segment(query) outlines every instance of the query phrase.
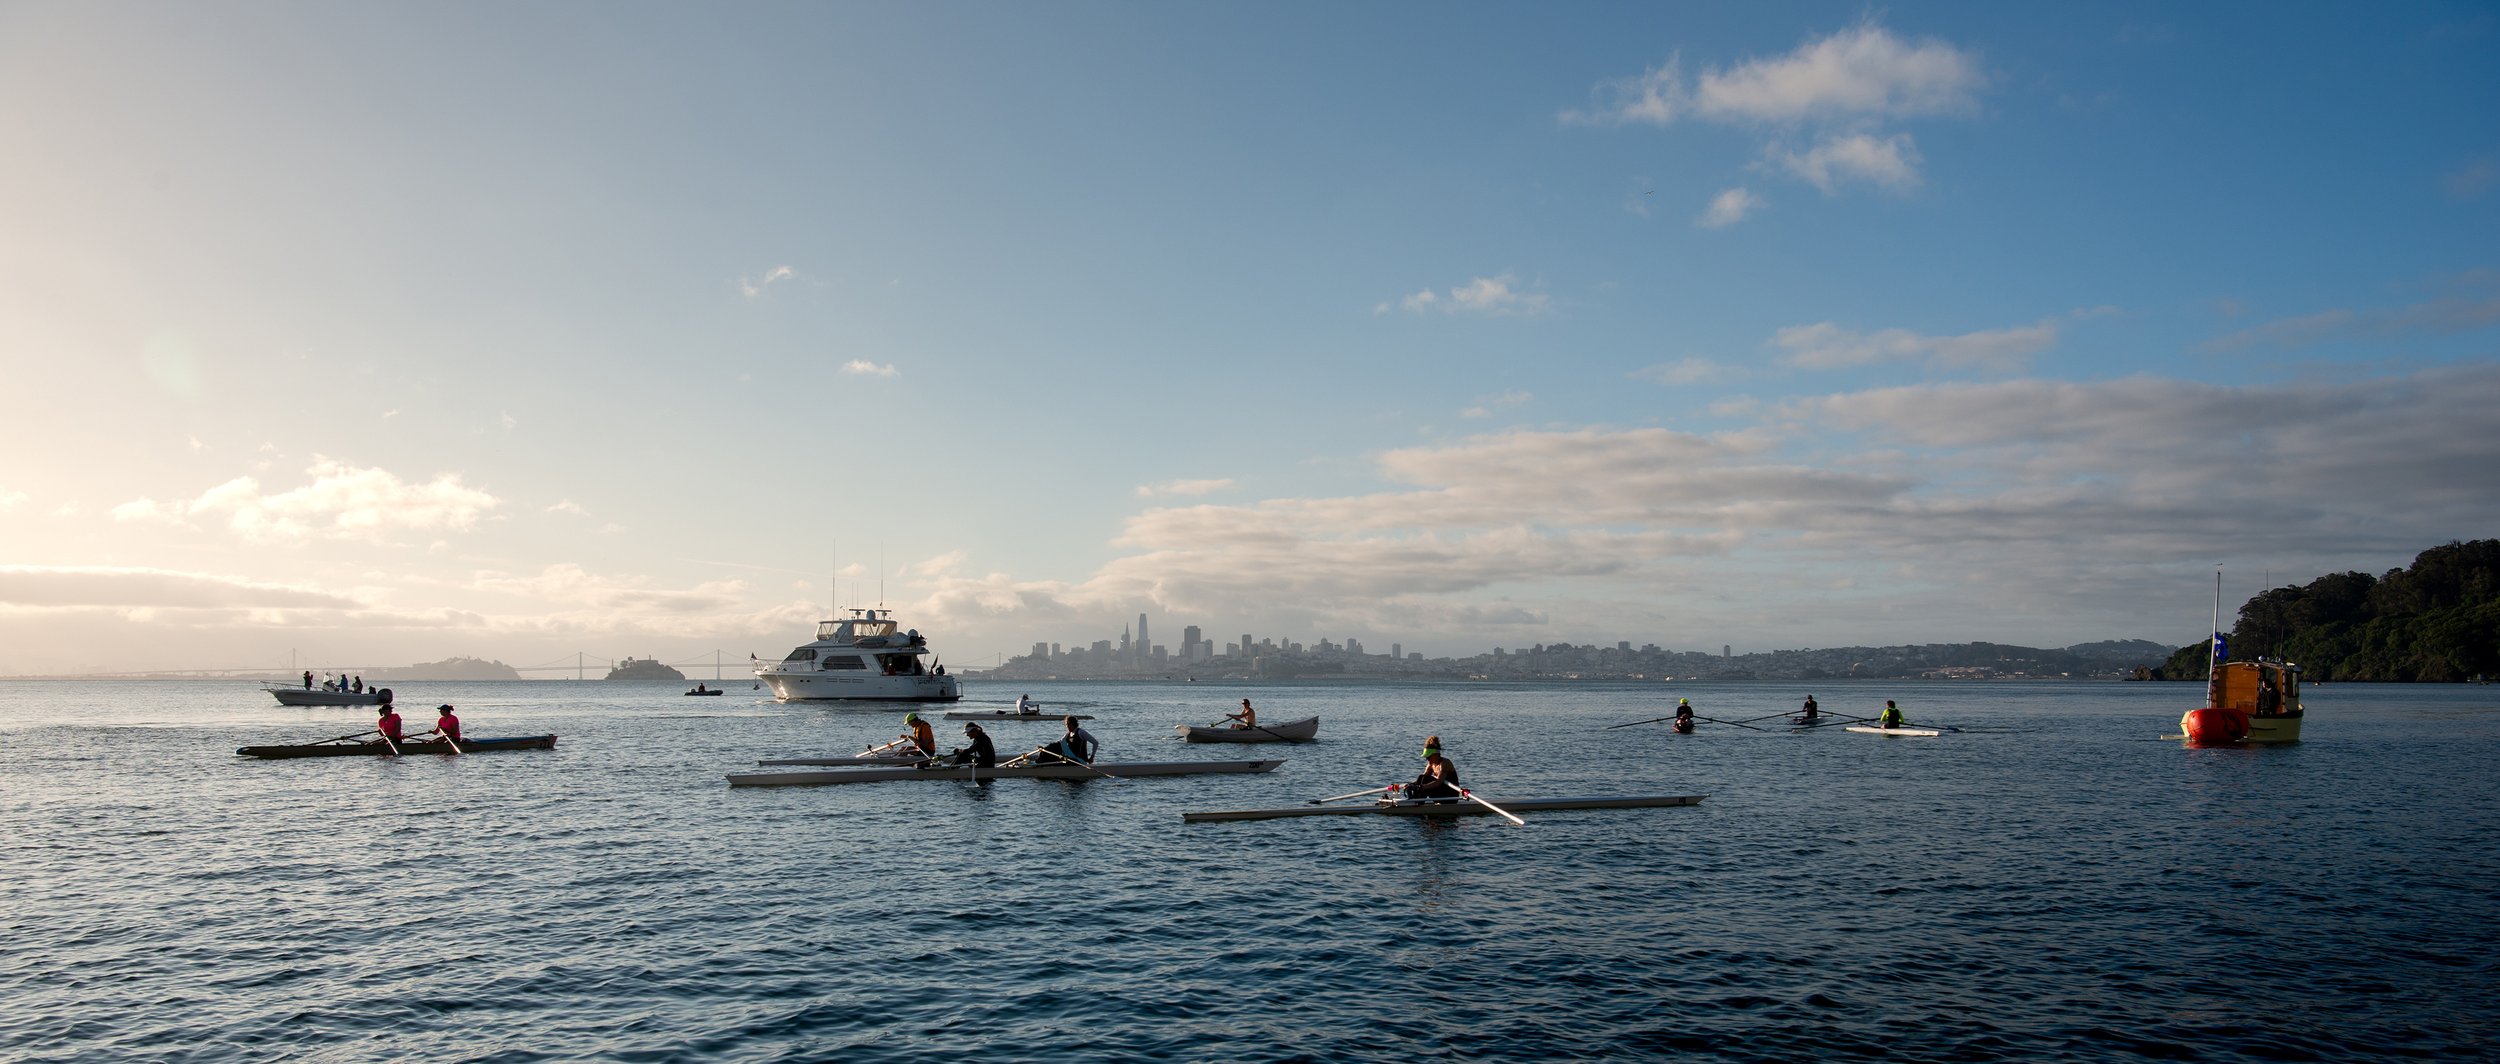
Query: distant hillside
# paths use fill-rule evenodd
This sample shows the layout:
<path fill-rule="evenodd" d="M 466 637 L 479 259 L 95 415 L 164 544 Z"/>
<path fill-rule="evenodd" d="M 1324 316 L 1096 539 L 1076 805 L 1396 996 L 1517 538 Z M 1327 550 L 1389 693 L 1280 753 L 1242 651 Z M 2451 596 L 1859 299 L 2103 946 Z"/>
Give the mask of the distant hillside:
<path fill-rule="evenodd" d="M 2309 681 L 2454 682 L 2500 673 L 2500 539 L 2452 543 L 2422 552 L 2408 569 L 2392 570 L 2379 577 L 2355 571 L 2325 575 L 2304 586 L 2267 589 L 2241 606 L 2227 640 L 2230 661 L 2279 658 L 2299 664 Z M 2204 643 L 2178 649 L 2160 670 L 2162 678 L 2204 680 L 2207 674 Z"/>
<path fill-rule="evenodd" d="M 375 670 L 366 677 L 369 683 L 377 681 L 427 681 L 516 680 L 523 678 L 515 669 L 498 660 L 491 661 L 466 657 L 453 657 L 437 662 L 416 664 L 407 667 Z"/>

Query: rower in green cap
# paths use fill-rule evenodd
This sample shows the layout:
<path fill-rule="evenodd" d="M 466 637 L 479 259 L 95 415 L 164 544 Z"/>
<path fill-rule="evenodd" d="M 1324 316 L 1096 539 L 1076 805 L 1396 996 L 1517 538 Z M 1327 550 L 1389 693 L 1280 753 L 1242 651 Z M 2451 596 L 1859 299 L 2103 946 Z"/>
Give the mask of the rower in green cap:
<path fill-rule="evenodd" d="M 1461 797 L 1458 771 L 1452 761 L 1443 756 L 1438 735 L 1427 737 L 1423 749 L 1424 771 L 1404 788 L 1403 797 L 1410 800 L 1431 799 L 1455 799 Z"/>
<path fill-rule="evenodd" d="M 911 742 L 923 757 L 935 757 L 937 753 L 933 732 L 928 723 L 920 718 L 916 712 L 907 712 L 905 719 L 907 729 L 900 737 Z"/>

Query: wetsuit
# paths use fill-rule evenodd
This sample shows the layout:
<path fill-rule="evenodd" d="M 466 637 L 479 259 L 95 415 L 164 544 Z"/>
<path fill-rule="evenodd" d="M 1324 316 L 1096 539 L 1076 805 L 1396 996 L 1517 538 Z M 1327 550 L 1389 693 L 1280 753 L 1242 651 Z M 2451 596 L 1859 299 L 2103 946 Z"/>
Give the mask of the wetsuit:
<path fill-rule="evenodd" d="M 1426 761 L 1425 771 L 1406 787 L 1405 794 L 1408 799 L 1454 798 L 1459 796 L 1459 775 L 1454 763 L 1445 757 L 1437 756 Z"/>
<path fill-rule="evenodd" d="M 954 751 L 953 758 L 955 764 L 970 763 L 980 768 L 996 768 L 995 747 L 986 732 L 971 732 L 970 747 Z"/>

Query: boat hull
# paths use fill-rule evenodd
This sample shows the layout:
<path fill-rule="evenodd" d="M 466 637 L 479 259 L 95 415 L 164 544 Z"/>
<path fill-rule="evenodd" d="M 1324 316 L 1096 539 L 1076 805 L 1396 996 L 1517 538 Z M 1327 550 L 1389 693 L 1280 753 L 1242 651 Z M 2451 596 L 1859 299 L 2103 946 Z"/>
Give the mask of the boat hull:
<path fill-rule="evenodd" d="M 1031 713 L 1017 713 L 1009 711 L 950 711 L 942 715 L 944 719 L 955 721 L 1033 721 L 1058 722 L 1073 718 L 1080 721 L 1096 719 L 1090 715 Z"/>
<path fill-rule="evenodd" d="M 268 759 L 352 756 L 389 756 L 395 752 L 378 739 L 368 742 L 263 746 L 238 748 L 237 755 Z M 458 753 L 467 754 L 552 749 L 558 737 L 551 734 L 541 736 L 466 739 L 460 742 Z M 450 745 L 439 740 L 425 741 L 410 740 L 398 742 L 396 753 L 404 755 L 425 754 L 454 754 Z"/>
<path fill-rule="evenodd" d="M 1868 725 L 1851 725 L 1845 727 L 1845 731 L 1856 733 L 1882 735 L 1894 737 L 1939 737 L 1942 733 L 1936 730 L 1906 727 L 1885 728 Z"/>
<path fill-rule="evenodd" d="M 1318 816 L 1383 815 L 1413 817 L 1449 817 L 1493 815 L 1492 810 L 1475 801 L 1460 800 L 1342 805 L 1305 806 L 1271 809 L 1183 812 L 1184 823 L 1255 820 Z M 1511 799 L 1498 803 L 1507 811 L 1519 813 L 1577 810 L 1686 806 L 1699 804 L 1706 795 L 1658 795 L 1648 796 Z"/>
<path fill-rule="evenodd" d="M 921 779 L 962 781 L 1006 778 L 1087 779 L 1271 772 L 1285 762 L 1273 760 L 1104 763 L 1089 766 L 1061 764 L 982 768 L 966 765 L 941 765 L 929 767 L 862 767 L 812 772 L 745 773 L 728 774 L 727 779 L 731 787 L 828 785 Z"/>
<path fill-rule="evenodd" d="M 862 675 L 828 671 L 824 672 L 761 672 L 758 677 L 780 701 L 847 701 L 954 702 L 961 699 L 960 685 L 954 676 L 920 675 Z"/>
<path fill-rule="evenodd" d="M 1314 740 L 1319 726 L 1319 718 L 1315 716 L 1298 720 L 1260 726 L 1255 728 L 1207 727 L 1186 725 L 1178 726 L 1187 742 L 1208 743 L 1305 742 Z"/>
<path fill-rule="evenodd" d="M 2252 743 L 2267 744 L 2294 743 L 2300 741 L 2302 714 L 2272 716 L 2253 716 L 2248 719 L 2249 731 L 2245 741 Z"/>
<path fill-rule="evenodd" d="M 384 702 L 384 692 L 379 690 L 359 693 L 277 686 L 266 688 L 281 704 L 291 706 L 377 706 Z"/>

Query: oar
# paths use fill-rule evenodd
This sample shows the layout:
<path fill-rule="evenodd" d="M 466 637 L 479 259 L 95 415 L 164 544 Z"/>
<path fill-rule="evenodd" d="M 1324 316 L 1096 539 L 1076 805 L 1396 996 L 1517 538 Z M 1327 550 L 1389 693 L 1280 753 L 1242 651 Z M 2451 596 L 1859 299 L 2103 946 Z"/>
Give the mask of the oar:
<path fill-rule="evenodd" d="M 1375 794 L 1395 789 L 1396 784 L 1343 795 L 1307 800 L 1304 804 L 1311 805 L 1319 805 L 1332 802 Z"/>
<path fill-rule="evenodd" d="M 1045 749 L 1031 752 L 1045 755 L 1057 761 L 1085 769 L 1117 782 L 1127 782 L 1124 778 L 1104 771 L 1090 764 L 1076 760 L 1059 753 Z"/>
<path fill-rule="evenodd" d="M 314 745 L 341 742 L 352 739 L 356 739 L 368 734 L 379 734 L 378 729 L 368 729 L 357 733 L 318 741 L 306 745 Z"/>
<path fill-rule="evenodd" d="M 402 752 L 395 741 L 387 734 L 376 729 L 376 732 L 394 757 L 401 756 Z"/>
<path fill-rule="evenodd" d="M 1465 797 L 1504 817 L 1519 826 L 1525 826 L 1525 821 L 1475 794 L 1469 790 L 1461 787 L 1460 794 Z"/>
<path fill-rule="evenodd" d="M 853 756 L 858 757 L 874 757 L 885 751 L 904 744 L 906 740 L 899 739 L 866 749 Z"/>
<path fill-rule="evenodd" d="M 1748 718 L 1744 721 L 1727 723 L 1750 723 L 1787 716 L 1801 711 L 1789 710 L 1753 718 Z"/>
<path fill-rule="evenodd" d="M 1766 730 L 1743 722 L 1732 722 L 1696 715 L 1694 719 L 1727 725 L 1741 727 L 1750 730 Z"/>
<path fill-rule="evenodd" d="M 1914 723 L 1905 721 L 1903 726 L 1954 733 L 1959 733 L 1964 731 L 1957 727 L 1926 723 Z"/>
<path fill-rule="evenodd" d="M 463 754 L 465 753 L 456 741 L 452 739 L 450 735 L 443 733 L 438 727 L 434 734 L 442 737 L 444 741 L 450 748 L 455 755 Z"/>
<path fill-rule="evenodd" d="M 1672 715 L 1648 720 L 1608 726 L 1604 730 L 1610 730 L 1621 728 L 1661 722 L 1673 719 Z"/>

